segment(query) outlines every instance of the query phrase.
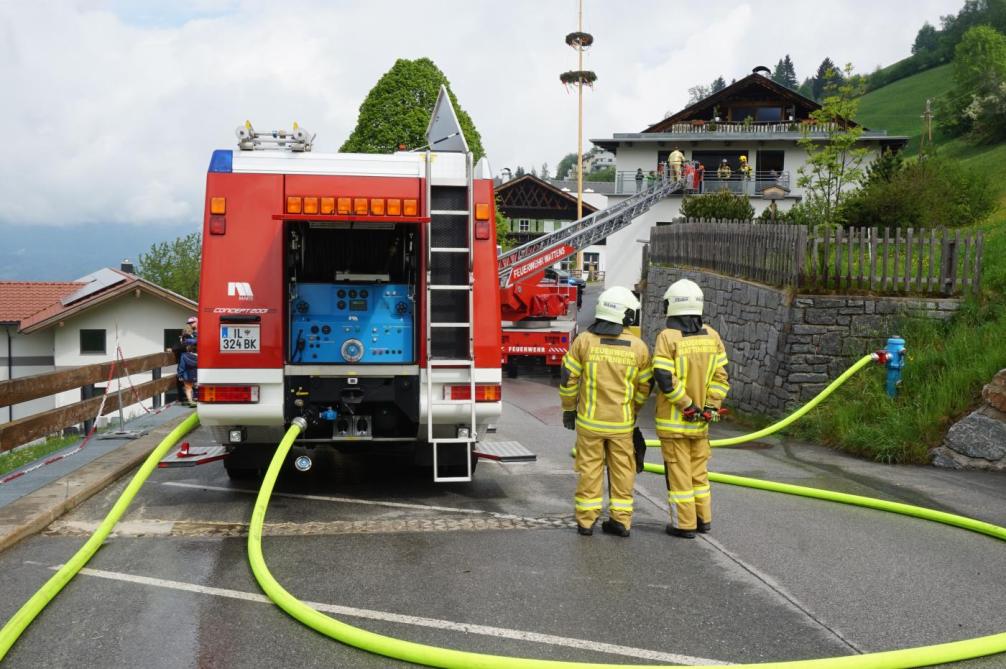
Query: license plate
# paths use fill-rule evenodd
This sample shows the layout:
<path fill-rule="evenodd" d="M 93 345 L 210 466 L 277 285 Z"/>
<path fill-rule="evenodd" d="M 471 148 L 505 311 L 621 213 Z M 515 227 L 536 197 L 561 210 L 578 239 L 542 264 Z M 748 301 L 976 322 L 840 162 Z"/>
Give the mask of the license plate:
<path fill-rule="evenodd" d="M 220 326 L 220 352 L 225 353 L 256 353 L 260 351 L 260 325 L 235 325 Z"/>

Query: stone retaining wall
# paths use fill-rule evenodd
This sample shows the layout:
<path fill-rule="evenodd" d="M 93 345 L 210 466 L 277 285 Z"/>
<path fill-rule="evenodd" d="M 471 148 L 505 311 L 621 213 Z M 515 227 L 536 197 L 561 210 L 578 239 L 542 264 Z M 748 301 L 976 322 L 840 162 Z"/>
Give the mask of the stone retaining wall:
<path fill-rule="evenodd" d="M 662 296 L 668 285 L 681 278 L 692 279 L 704 289 L 706 308 L 705 321 L 721 334 L 730 360 L 731 391 L 727 404 L 743 411 L 777 415 L 815 395 L 863 354 L 883 347 L 901 319 L 906 316 L 946 319 L 960 307 L 957 299 L 946 299 L 849 296 L 793 295 L 786 291 L 705 271 L 650 267 L 643 299 L 643 337 L 652 346 L 663 323 Z"/>

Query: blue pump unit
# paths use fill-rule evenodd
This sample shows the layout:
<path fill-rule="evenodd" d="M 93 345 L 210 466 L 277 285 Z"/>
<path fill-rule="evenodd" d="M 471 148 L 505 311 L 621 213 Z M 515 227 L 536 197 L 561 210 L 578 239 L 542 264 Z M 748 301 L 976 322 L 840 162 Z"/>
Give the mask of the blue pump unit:
<path fill-rule="evenodd" d="M 317 364 L 377 364 L 381 363 L 398 364 L 414 362 L 414 303 L 407 285 L 386 283 L 364 284 L 359 283 L 321 284 L 298 284 L 296 297 L 290 302 L 290 359 L 292 363 Z"/>
<path fill-rule="evenodd" d="M 901 381 L 902 370 L 905 365 L 906 349 L 904 339 L 898 336 L 893 336 L 888 339 L 885 349 L 889 355 L 886 365 L 887 370 L 886 387 L 887 394 L 892 398 L 896 397 L 897 388 Z"/>

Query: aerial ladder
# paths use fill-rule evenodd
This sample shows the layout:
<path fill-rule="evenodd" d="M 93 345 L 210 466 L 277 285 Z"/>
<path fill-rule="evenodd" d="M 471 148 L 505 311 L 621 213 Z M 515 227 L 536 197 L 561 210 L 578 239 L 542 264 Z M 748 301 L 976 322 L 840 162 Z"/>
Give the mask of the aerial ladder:
<path fill-rule="evenodd" d="M 502 362 L 511 378 L 516 376 L 516 359 L 521 358 L 543 359 L 545 365 L 557 370 L 565 353 L 576 334 L 576 315 L 570 305 L 576 303 L 576 287 L 543 280 L 546 269 L 624 228 L 666 196 L 683 190 L 685 184 L 679 180 L 659 179 L 638 193 L 608 208 L 595 212 L 553 232 L 532 240 L 499 256 L 498 267 L 501 296 L 502 348 Z"/>

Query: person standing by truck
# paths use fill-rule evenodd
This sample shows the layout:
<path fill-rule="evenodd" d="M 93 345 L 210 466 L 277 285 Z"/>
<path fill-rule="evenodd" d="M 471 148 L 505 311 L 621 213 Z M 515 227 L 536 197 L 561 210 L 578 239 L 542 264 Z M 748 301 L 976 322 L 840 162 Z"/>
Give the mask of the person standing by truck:
<path fill-rule="evenodd" d="M 195 407 L 194 396 L 194 387 L 197 380 L 197 376 L 198 360 L 196 352 L 196 339 L 192 338 L 187 338 L 184 342 L 186 348 L 180 357 L 177 369 L 177 375 L 184 387 L 185 400 L 184 404 L 189 407 Z"/>
<path fill-rule="evenodd" d="M 671 522 L 666 527 L 667 533 L 675 537 L 694 538 L 696 532 L 705 533 L 711 530 L 711 495 L 707 467 L 710 451 L 708 424 L 718 418 L 723 401 L 729 389 L 726 351 L 717 332 L 702 322 L 703 296 L 701 288 L 691 280 L 683 279 L 671 285 L 664 294 L 666 326 L 657 337 L 653 359 L 654 381 L 658 389 L 655 418 L 665 466 Z"/>
<path fill-rule="evenodd" d="M 612 287 L 599 295 L 593 324 L 576 338 L 563 359 L 560 393 L 564 427 L 577 432 L 575 469 L 578 474 L 578 483 L 574 497 L 577 528 L 580 535 L 589 536 L 602 509 L 603 479 L 605 464 L 608 470 L 609 492 L 609 518 L 602 523 L 602 531 L 622 537 L 629 537 L 633 510 L 633 490 L 636 468 L 632 434 L 637 414 L 649 395 L 652 377 L 649 350 L 645 343 L 624 328 L 634 321 L 640 302 L 626 287 Z"/>

